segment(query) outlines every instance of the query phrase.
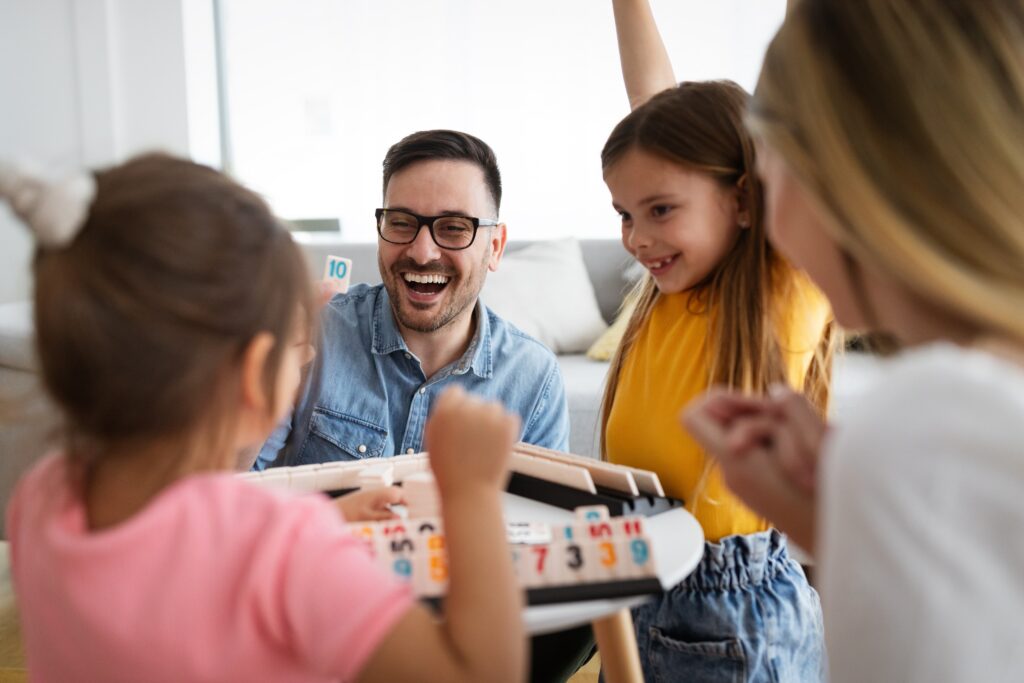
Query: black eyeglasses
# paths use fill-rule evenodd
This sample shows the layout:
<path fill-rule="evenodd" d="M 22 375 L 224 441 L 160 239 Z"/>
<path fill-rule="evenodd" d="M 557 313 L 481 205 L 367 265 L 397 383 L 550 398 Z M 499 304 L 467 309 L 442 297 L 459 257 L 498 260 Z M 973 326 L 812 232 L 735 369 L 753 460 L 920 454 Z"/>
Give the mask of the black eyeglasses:
<path fill-rule="evenodd" d="M 423 226 L 427 226 L 433 240 L 439 247 L 450 250 L 461 250 L 472 246 L 479 227 L 491 227 L 499 225 L 497 221 L 466 216 L 451 215 L 439 216 L 423 216 L 404 211 L 379 208 L 375 211 L 378 233 L 384 241 L 394 244 L 408 244 L 414 242 Z"/>

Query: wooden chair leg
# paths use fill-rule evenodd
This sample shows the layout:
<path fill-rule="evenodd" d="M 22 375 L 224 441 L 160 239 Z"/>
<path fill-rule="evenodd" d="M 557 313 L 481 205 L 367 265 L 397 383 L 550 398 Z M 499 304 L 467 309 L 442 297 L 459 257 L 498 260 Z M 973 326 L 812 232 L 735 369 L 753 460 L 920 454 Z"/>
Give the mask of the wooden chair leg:
<path fill-rule="evenodd" d="M 602 663 L 602 670 L 606 683 L 643 683 L 643 677 L 632 618 L 629 610 L 624 609 L 610 616 L 594 621 L 592 624 Z"/>

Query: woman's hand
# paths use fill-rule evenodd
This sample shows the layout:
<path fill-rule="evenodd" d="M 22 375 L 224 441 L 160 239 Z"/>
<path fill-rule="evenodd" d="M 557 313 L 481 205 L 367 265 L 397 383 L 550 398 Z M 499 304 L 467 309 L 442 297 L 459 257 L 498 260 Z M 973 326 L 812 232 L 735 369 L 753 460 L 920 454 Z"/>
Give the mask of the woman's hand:
<path fill-rule="evenodd" d="M 816 483 L 818 460 L 827 427 L 803 396 L 783 387 L 774 387 L 769 397 L 748 397 L 722 389 L 714 389 L 687 408 L 681 418 L 684 426 L 706 450 L 717 458 L 727 486 L 751 508 L 791 535 L 798 544 L 810 552 L 813 548 Z"/>

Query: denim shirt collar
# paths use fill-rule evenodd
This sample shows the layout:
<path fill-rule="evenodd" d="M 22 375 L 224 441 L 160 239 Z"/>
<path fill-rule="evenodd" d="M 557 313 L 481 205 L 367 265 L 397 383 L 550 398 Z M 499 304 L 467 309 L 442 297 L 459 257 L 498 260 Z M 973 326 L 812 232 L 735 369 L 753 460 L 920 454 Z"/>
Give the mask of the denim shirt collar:
<path fill-rule="evenodd" d="M 477 376 L 483 379 L 488 379 L 493 375 L 491 334 L 489 317 L 483 303 L 478 299 L 473 313 L 476 323 L 476 331 L 468 347 L 460 359 L 449 367 L 448 374 L 461 375 L 471 370 Z M 371 321 L 372 329 L 372 353 L 376 355 L 387 355 L 397 352 L 411 353 L 397 325 L 386 288 L 381 287 Z"/>

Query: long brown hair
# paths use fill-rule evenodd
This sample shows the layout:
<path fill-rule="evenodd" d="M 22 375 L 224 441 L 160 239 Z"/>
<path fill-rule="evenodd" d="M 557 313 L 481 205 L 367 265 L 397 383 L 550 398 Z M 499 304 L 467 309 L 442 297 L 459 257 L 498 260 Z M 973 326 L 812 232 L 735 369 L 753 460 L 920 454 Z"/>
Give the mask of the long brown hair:
<path fill-rule="evenodd" d="M 638 148 L 709 176 L 726 188 L 736 188 L 750 217 L 750 227 L 743 230 L 721 264 L 702 282 L 690 290 L 689 306 L 694 314 L 709 314 L 708 384 L 721 384 L 751 392 L 762 393 L 773 383 L 787 380 L 779 325 L 799 291 L 798 282 L 804 276 L 786 263 L 766 239 L 761 185 L 753 171 L 755 150 L 743 120 L 750 95 L 732 81 L 704 82 L 684 82 L 651 98 L 621 121 L 612 132 L 602 152 L 602 166 L 606 171 L 631 149 Z M 652 277 L 645 276 L 628 298 L 637 302 L 622 340 L 612 360 L 601 407 L 600 438 L 602 457 L 607 457 L 606 430 L 623 363 L 660 296 Z M 803 388 L 820 412 L 827 409 L 833 338 L 831 322 L 817 348 Z"/>
<path fill-rule="evenodd" d="M 235 400 L 226 377 L 236 371 L 247 343 L 260 332 L 271 332 L 276 342 L 267 360 L 264 384 L 271 397 L 283 351 L 303 311 L 313 311 L 311 287 L 303 257 L 286 230 L 259 197 L 213 169 L 173 157 L 153 154 L 95 173 L 96 193 L 84 225 L 70 245 L 37 248 L 34 260 L 36 340 L 44 385 L 64 414 L 68 454 L 83 464 L 112 444 L 179 435 L 193 429 L 211 415 L 228 416 Z"/>

